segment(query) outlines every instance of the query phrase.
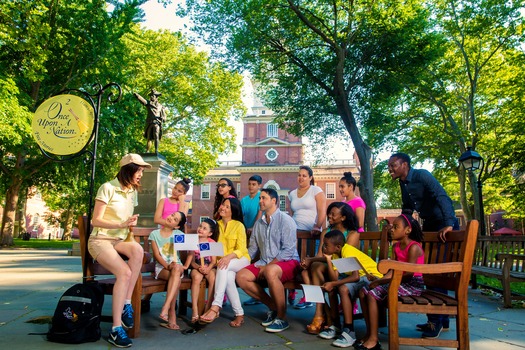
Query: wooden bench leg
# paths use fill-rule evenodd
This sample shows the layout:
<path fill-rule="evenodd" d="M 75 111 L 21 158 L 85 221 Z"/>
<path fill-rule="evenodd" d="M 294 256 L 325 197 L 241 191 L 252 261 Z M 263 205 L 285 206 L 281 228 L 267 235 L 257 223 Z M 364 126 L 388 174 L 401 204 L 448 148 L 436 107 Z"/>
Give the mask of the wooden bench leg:
<path fill-rule="evenodd" d="M 133 291 L 132 298 L 132 305 L 134 312 L 133 316 L 134 326 L 128 332 L 128 336 L 131 338 L 138 338 L 140 335 L 141 306 L 142 290 L 142 277 L 140 274 Z"/>
<path fill-rule="evenodd" d="M 477 279 L 477 275 L 475 274 L 471 274 L 471 281 L 472 289 L 476 289 L 478 288 Z"/>
<path fill-rule="evenodd" d="M 510 273 L 512 261 L 512 259 L 505 259 L 504 264 L 502 270 L 502 277 L 501 281 L 503 290 L 504 308 L 511 308 L 512 306 L 511 298 L 510 277 Z"/>

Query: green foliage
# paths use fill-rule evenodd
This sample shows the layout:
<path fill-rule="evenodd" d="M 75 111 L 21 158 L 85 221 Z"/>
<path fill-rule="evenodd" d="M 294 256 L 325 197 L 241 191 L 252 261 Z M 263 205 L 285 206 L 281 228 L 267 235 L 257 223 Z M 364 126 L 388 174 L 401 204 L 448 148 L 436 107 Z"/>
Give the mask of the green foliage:
<path fill-rule="evenodd" d="M 522 134 L 523 124 L 523 71 L 525 60 L 523 53 L 523 1 L 507 2 L 498 0 L 450 1 L 437 0 L 428 4 L 434 30 L 441 39 L 442 53 L 423 71 L 414 80 L 403 80 L 406 90 L 403 96 L 391 96 L 383 100 L 372 100 L 372 108 L 380 111 L 367 126 L 375 133 L 376 147 L 388 144 L 413 156 L 414 160 L 421 162 L 430 161 L 434 167 L 434 174 L 442 183 L 451 197 L 460 202 L 468 218 L 479 212 L 476 175 L 466 176 L 463 169 L 458 167 L 458 158 L 465 151 L 467 146 L 471 146 L 484 157 L 486 166 L 482 174 L 484 207 L 486 213 L 502 209 L 514 213 L 525 205 L 518 195 L 511 198 L 510 193 L 519 194 L 516 174 L 521 162 L 514 155 L 524 147 Z"/>
<path fill-rule="evenodd" d="M 51 162 L 42 155 L 32 137 L 30 127 L 32 113 L 41 102 L 64 89 L 81 89 L 92 95 L 98 91 L 95 83 L 106 84 L 112 82 L 122 85 L 124 93 L 121 102 L 114 104 L 107 103 L 108 92 L 102 98 L 95 187 L 112 178 L 118 170 L 118 160 L 124 153 L 145 151 L 145 140 L 143 136 L 145 117 L 143 106 L 134 99 L 130 92 L 137 92 L 146 95 L 152 87 L 164 92 L 161 101 L 170 111 L 159 150 L 176 168 L 174 176 L 187 176 L 199 181 L 210 167 L 215 166 L 219 154 L 234 149 L 234 132 L 227 122 L 229 116 L 238 117 L 244 112 L 240 96 L 242 81 L 239 75 L 229 72 L 220 64 L 211 62 L 207 55 L 196 51 L 180 34 L 142 30 L 138 24 L 143 15 L 140 7 L 146 0 L 108 1 L 77 0 L 65 2 L 36 0 L 31 2 L 16 0 L 0 4 L 0 189 L 6 201 L 2 231 L 2 243 L 11 244 L 3 239 L 11 234 L 19 193 L 23 188 L 38 185 L 51 209 L 58 210 L 65 215 L 61 220 L 68 220 L 87 211 L 88 181 L 91 167 L 84 156 L 74 161 L 56 164 Z"/>
<path fill-rule="evenodd" d="M 258 91 L 267 106 L 277 113 L 276 122 L 293 134 L 309 136 L 314 143 L 322 143 L 323 139 L 331 135 L 349 134 L 361 165 L 361 180 L 364 189 L 361 193 L 367 205 L 367 222 L 369 229 L 375 227 L 375 210 L 370 143 L 362 135 L 371 113 L 371 101 L 399 94 L 403 90 L 402 79 L 415 78 L 439 48 L 426 20 L 428 13 L 419 1 L 394 2 L 390 1 L 358 2 L 336 1 L 302 1 L 254 0 L 244 1 L 218 0 L 214 1 L 188 0 L 182 14 L 189 14 L 196 25 L 195 30 L 215 49 L 216 56 L 236 67 L 248 70 L 259 85 Z"/>

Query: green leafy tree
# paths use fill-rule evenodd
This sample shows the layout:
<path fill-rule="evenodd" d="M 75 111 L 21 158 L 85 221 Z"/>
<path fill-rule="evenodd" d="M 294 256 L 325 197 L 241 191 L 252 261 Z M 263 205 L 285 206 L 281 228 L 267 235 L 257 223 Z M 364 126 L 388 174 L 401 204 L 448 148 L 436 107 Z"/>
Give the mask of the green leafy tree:
<path fill-rule="evenodd" d="M 195 29 L 209 44 L 214 46 L 216 54 L 237 67 L 248 70 L 261 85 L 265 103 L 278 114 L 277 122 L 294 134 L 308 136 L 315 142 L 319 142 L 327 135 L 346 131 L 350 136 L 360 163 L 362 188 L 361 194 L 367 205 L 366 218 L 368 229 L 376 229 L 376 211 L 373 189 L 372 149 L 360 129 L 369 116 L 365 101 L 387 91 L 392 94 L 400 93 L 400 86 L 393 78 L 392 72 L 402 72 L 406 75 L 415 76 L 428 59 L 433 56 L 433 36 L 426 26 L 428 14 L 418 1 L 393 2 L 389 1 L 359 2 L 318 0 L 314 1 L 245 0 L 241 1 L 221 0 L 210 1 L 188 0 L 182 14 L 189 14 L 196 25 Z"/>
<path fill-rule="evenodd" d="M 3 130 L 6 134 L 9 141 L 0 145 L 1 187 L 5 189 L 5 204 L 2 221 L 1 245 L 12 245 L 12 236 L 20 189 L 44 182 L 46 178 L 52 174 L 49 160 L 42 156 L 32 138 L 30 130 L 31 114 L 42 101 L 68 87 L 81 87 L 87 85 L 89 80 L 83 80 L 86 68 L 94 65 L 102 59 L 113 43 L 122 36 L 133 21 L 139 20 L 140 9 L 137 7 L 144 1 L 114 2 L 114 10 L 108 13 L 105 1 L 94 1 L 80 0 L 68 2 L 50 1 L 27 1 L 16 0 L 0 3 L 0 67 L 1 95 L 9 97 L 4 103 L 11 107 L 2 112 L 2 122 L 21 128 Z"/>
<path fill-rule="evenodd" d="M 142 105 L 132 96 L 132 92 L 137 92 L 146 98 L 153 87 L 162 93 L 158 100 L 168 109 L 167 121 L 163 124 L 163 136 L 158 150 L 175 169 L 174 175 L 180 177 L 189 177 L 198 183 L 205 176 L 209 169 L 216 166 L 219 154 L 235 151 L 235 131 L 227 122 L 229 118 L 241 118 L 245 110 L 241 97 L 242 84 L 242 76 L 228 71 L 224 65 L 211 61 L 207 53 L 198 51 L 178 33 L 163 31 L 159 32 L 140 29 L 138 25 L 130 33 L 123 37 L 121 44 L 122 48 L 114 52 L 114 62 L 107 61 L 109 66 L 119 59 L 119 68 L 116 79 L 122 83 L 124 90 L 123 102 L 111 107 L 117 109 L 113 115 L 118 116 L 119 120 L 110 117 L 112 124 L 117 123 L 130 130 L 136 142 L 132 149 L 145 151 L 145 142 L 143 136 L 146 114 Z M 117 73 L 108 67 L 107 72 Z M 119 54 L 119 50 L 124 50 L 124 56 Z M 127 118 L 123 124 L 122 117 Z"/>
<path fill-rule="evenodd" d="M 79 88 L 91 94 L 97 92 L 94 83 L 115 82 L 121 84 L 124 93 L 121 102 L 114 104 L 107 103 L 104 96 L 101 112 L 95 183 L 95 188 L 115 175 L 118 170 L 118 159 L 127 152 L 141 152 L 144 148 L 144 112 L 141 105 L 131 96 L 131 90 L 147 94 L 152 87 L 163 91 L 162 102 L 170 111 L 160 151 L 175 165 L 177 174 L 188 176 L 198 181 L 215 164 L 220 153 L 233 149 L 234 132 L 227 124 L 228 117 L 242 115 L 243 107 L 240 99 L 241 79 L 239 75 L 230 73 L 220 64 L 211 62 L 206 54 L 197 52 L 178 34 L 166 32 L 160 33 L 140 29 L 136 23 L 141 17 L 140 5 L 146 1 L 112 1 L 109 13 L 105 2 L 77 0 L 72 2 L 16 1 L 0 4 L 0 75 L 0 94 L 3 106 L 0 122 L 7 127 L 0 130 L 0 138 L 7 141 L 0 145 L 1 159 L 0 187 L 5 190 L 5 206 L 2 231 L 2 244 L 12 245 L 12 231 L 20 190 L 35 185 L 39 187 L 51 209 L 58 211 L 67 235 L 73 218 L 87 211 L 88 183 L 91 168 L 84 157 L 71 162 L 55 164 L 41 154 L 31 135 L 30 125 L 33 112 L 42 101 L 64 89 Z"/>
<path fill-rule="evenodd" d="M 517 138 L 511 131 L 511 125 L 522 116 L 523 102 L 521 98 L 512 99 L 511 96 L 523 91 L 523 83 L 517 79 L 523 69 L 524 61 L 523 50 L 523 1 L 512 2 L 479 0 L 474 1 L 436 0 L 427 5 L 432 12 L 433 28 L 442 38 L 443 55 L 439 57 L 413 81 L 402 80 L 408 92 L 403 98 L 389 99 L 378 101 L 383 106 L 376 108 L 385 112 L 386 127 L 382 131 L 392 131 L 384 139 L 410 154 L 418 161 L 432 160 L 436 173 L 446 188 L 450 184 L 449 195 L 460 202 L 467 219 L 480 216 L 480 199 L 478 195 L 476 173 L 467 173 L 458 164 L 458 157 L 470 146 L 484 157 L 486 163 L 480 178 L 484 184 L 485 209 L 489 211 L 510 207 L 510 201 L 505 188 L 514 182 L 511 175 L 512 164 L 505 165 L 504 159 L 509 159 L 509 150 L 516 150 L 522 143 L 509 147 Z"/>

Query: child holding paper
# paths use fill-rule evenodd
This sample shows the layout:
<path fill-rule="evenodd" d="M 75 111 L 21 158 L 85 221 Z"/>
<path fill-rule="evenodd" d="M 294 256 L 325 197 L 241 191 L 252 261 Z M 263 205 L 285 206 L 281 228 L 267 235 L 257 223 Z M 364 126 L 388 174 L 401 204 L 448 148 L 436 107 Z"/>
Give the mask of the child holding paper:
<path fill-rule="evenodd" d="M 192 258 L 191 263 L 192 268 L 191 273 L 192 284 L 191 288 L 192 306 L 192 314 L 191 323 L 199 322 L 198 297 L 200 290 L 200 284 L 203 278 L 207 279 L 208 285 L 208 290 L 207 301 L 205 311 L 207 311 L 211 305 L 213 298 L 215 280 L 216 272 L 215 268 L 217 260 L 216 256 L 200 258 L 200 252 L 197 250 L 190 253 Z M 217 223 L 213 220 L 209 218 L 205 218 L 200 224 L 197 230 L 197 234 L 199 235 L 199 243 L 215 242 L 214 238 L 217 236 Z"/>
<path fill-rule="evenodd" d="M 175 212 L 166 217 L 166 225 L 159 229 L 152 231 L 149 236 L 151 243 L 153 254 L 156 261 L 155 270 L 155 278 L 157 278 L 168 281 L 168 288 L 165 301 L 161 309 L 160 317 L 165 323 L 159 324 L 163 327 L 172 330 L 176 330 L 180 329 L 176 321 L 175 306 L 183 273 L 188 267 L 191 261 L 187 259 L 186 264 L 182 265 L 178 254 L 174 249 L 172 238 L 174 234 L 183 234 L 186 218 L 185 214 L 181 212 Z"/>
<path fill-rule="evenodd" d="M 392 228 L 389 232 L 389 239 L 397 241 L 392 247 L 393 258 L 398 261 L 419 264 L 424 264 L 424 252 L 421 245 L 423 238 L 423 234 L 419 223 L 409 214 L 402 214 L 394 220 Z M 367 327 L 367 334 L 355 348 L 359 350 L 377 350 L 381 349 L 378 337 L 378 303 L 385 301 L 388 294 L 388 287 L 391 280 L 391 272 L 387 272 L 381 279 L 374 279 L 369 285 L 361 290 L 359 295 Z M 420 295 L 424 287 L 423 277 L 421 273 L 415 273 L 405 272 L 403 276 L 402 282 L 398 290 L 398 296 Z"/>
<path fill-rule="evenodd" d="M 333 325 L 329 327 L 320 333 L 319 337 L 326 339 L 332 339 L 336 337 L 339 331 L 337 326 L 340 325 L 338 305 L 338 294 L 340 298 L 344 316 L 344 322 L 341 335 L 331 344 L 338 347 L 347 347 L 352 346 L 355 341 L 355 336 L 353 324 L 353 303 L 356 299 L 361 288 L 369 284 L 369 276 L 376 279 L 382 277 L 382 274 L 378 272 L 376 262 L 367 255 L 356 248 L 346 243 L 343 233 L 337 230 L 332 230 L 325 235 L 322 248 L 328 267 L 328 278 L 326 282 L 321 285 L 322 289 L 329 293 L 330 297 L 330 312 L 329 314 L 332 319 Z M 343 273 L 336 268 L 334 263 L 337 259 L 341 263 L 346 264 L 336 264 L 340 267 L 346 265 L 348 266 L 343 268 L 352 270 Z M 354 258 L 342 261 L 346 258 Z"/>
<path fill-rule="evenodd" d="M 315 257 L 306 257 L 301 262 L 301 266 L 304 270 L 300 273 L 305 284 L 312 284 L 313 276 L 319 276 L 317 285 L 321 285 L 326 279 L 328 269 L 323 251 L 322 246 L 326 233 L 335 230 L 342 232 L 346 240 L 346 243 L 352 246 L 357 247 L 359 243 L 359 234 L 357 231 L 357 220 L 352 209 L 348 204 L 341 202 L 334 202 L 329 205 L 327 209 L 327 214 L 329 226 L 321 235 L 319 249 Z M 307 331 L 311 334 L 318 334 L 322 331 L 324 326 L 328 327 L 330 324 L 325 318 L 323 314 L 323 304 L 317 303 L 316 310 L 312 322 L 307 325 Z"/>

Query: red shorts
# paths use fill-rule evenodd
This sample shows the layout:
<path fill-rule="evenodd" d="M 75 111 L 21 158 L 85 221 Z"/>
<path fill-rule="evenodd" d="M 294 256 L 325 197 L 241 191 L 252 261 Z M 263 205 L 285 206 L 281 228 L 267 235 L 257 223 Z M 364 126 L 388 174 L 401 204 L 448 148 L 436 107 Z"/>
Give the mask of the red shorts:
<path fill-rule="evenodd" d="M 280 279 L 282 283 L 289 281 L 294 279 L 297 274 L 298 274 L 300 269 L 300 265 L 299 261 L 295 260 L 291 260 L 287 261 L 281 261 L 273 264 L 277 265 L 282 269 L 282 274 Z M 258 277 L 260 269 L 253 264 L 251 264 L 244 268 L 252 272 L 256 279 Z"/>

